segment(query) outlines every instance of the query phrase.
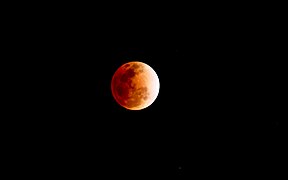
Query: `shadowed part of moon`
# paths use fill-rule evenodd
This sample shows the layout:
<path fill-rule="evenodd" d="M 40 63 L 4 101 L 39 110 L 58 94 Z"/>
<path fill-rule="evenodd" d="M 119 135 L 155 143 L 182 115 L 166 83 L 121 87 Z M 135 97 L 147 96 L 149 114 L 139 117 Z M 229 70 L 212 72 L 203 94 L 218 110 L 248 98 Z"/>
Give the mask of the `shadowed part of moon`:
<path fill-rule="evenodd" d="M 128 69 L 122 76 L 120 79 L 121 82 L 125 83 L 129 80 L 127 79 L 130 79 L 135 76 L 136 73 L 135 73 L 133 69 Z"/>

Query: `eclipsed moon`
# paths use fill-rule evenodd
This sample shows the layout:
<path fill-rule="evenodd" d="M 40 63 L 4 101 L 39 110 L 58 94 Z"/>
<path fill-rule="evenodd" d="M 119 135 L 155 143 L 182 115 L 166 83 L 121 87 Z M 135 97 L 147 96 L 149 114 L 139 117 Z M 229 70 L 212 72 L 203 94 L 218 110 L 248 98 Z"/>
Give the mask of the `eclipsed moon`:
<path fill-rule="evenodd" d="M 158 95 L 160 86 L 159 80 L 157 75 L 155 71 L 148 65 L 142 62 L 137 61 L 133 61 L 122 65 L 117 69 L 112 78 L 111 87 L 112 93 L 114 98 L 117 102 L 119 104 L 123 107 L 130 110 L 140 110 L 145 108 L 149 106 L 154 102 Z"/>

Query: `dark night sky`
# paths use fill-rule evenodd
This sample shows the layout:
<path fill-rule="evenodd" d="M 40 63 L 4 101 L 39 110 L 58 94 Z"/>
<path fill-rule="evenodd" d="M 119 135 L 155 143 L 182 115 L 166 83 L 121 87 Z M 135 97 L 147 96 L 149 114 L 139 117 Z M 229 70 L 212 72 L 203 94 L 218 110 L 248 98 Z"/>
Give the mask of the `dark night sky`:
<path fill-rule="evenodd" d="M 182 176 L 203 177 L 231 176 L 263 173 L 262 169 L 271 169 L 267 173 L 275 173 L 272 169 L 279 166 L 283 128 L 281 99 L 282 84 L 281 79 L 284 74 L 280 60 L 281 46 L 277 45 L 277 35 L 269 36 L 272 30 L 268 24 L 272 22 L 277 30 L 277 22 L 271 20 L 266 16 L 262 18 L 257 15 L 246 17 L 240 13 L 235 13 L 233 9 L 226 12 L 204 8 L 182 9 L 177 6 L 173 11 L 172 4 L 167 8 L 156 8 L 150 11 L 142 9 L 127 10 L 93 11 L 89 8 L 68 9 L 56 15 L 40 17 L 30 23 L 26 21 L 21 27 L 27 27 L 27 33 L 31 34 L 32 40 L 25 36 L 24 42 L 29 40 L 28 49 L 23 55 L 31 57 L 28 63 L 33 72 L 30 76 L 38 83 L 32 93 L 36 100 L 27 105 L 31 111 L 23 113 L 28 116 L 32 112 L 28 122 L 20 122 L 19 127 L 24 126 L 28 129 L 19 143 L 25 141 L 22 145 L 33 158 L 32 163 L 46 166 L 38 171 L 53 174 L 59 172 L 64 174 L 94 177 L 103 176 L 123 176 L 178 177 Z M 116 69 L 124 63 L 136 60 L 145 62 L 155 70 L 160 80 L 160 89 L 158 97 L 151 106 L 141 111 L 129 111 L 119 106 L 113 99 L 110 88 L 111 79 Z"/>

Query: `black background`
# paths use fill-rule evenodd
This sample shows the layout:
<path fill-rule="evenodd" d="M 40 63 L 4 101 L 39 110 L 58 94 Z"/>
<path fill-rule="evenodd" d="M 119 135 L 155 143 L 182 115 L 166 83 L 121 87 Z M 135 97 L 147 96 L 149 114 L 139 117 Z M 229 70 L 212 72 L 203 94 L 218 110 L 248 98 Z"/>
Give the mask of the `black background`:
<path fill-rule="evenodd" d="M 244 10 L 233 5 L 227 7 L 207 4 L 189 6 L 170 4 L 125 6 L 117 4 L 100 6 L 93 4 L 40 5 L 32 11 L 24 11 L 25 16 L 16 15 L 16 28 L 12 28 L 22 61 L 16 63 L 18 68 L 26 67 L 22 76 L 16 76 L 21 82 L 22 98 L 17 106 L 22 110 L 16 114 L 22 118 L 14 121 L 19 130 L 16 136 L 15 150 L 17 166 L 30 169 L 27 173 L 39 172 L 39 176 L 60 174 L 61 176 L 98 178 L 103 175 L 107 177 L 144 177 L 181 177 L 190 176 L 195 177 L 244 176 L 248 174 L 274 174 L 280 165 L 284 131 L 282 112 L 284 108 L 281 94 L 284 87 L 282 80 L 284 75 L 281 52 L 281 24 L 267 13 L 260 13 L 248 8 Z M 140 111 L 129 111 L 118 105 L 112 96 L 110 88 L 111 78 L 118 67 L 127 62 L 135 60 L 145 62 L 157 72 L 160 82 L 159 96 L 151 106 Z"/>

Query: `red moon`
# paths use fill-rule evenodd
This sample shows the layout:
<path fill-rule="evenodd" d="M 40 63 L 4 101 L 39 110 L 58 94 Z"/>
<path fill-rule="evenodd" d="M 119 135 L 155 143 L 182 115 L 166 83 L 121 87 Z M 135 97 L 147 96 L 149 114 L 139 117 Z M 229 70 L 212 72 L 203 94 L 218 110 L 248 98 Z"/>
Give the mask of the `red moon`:
<path fill-rule="evenodd" d="M 157 75 L 155 71 L 148 65 L 142 62 L 137 61 L 133 61 L 122 65 L 117 69 L 112 78 L 111 85 L 112 94 L 114 98 L 117 102 L 119 104 L 123 107 L 130 110 L 140 110 L 145 108 L 149 106 L 154 102 L 158 95 L 160 86 L 159 80 Z"/>

